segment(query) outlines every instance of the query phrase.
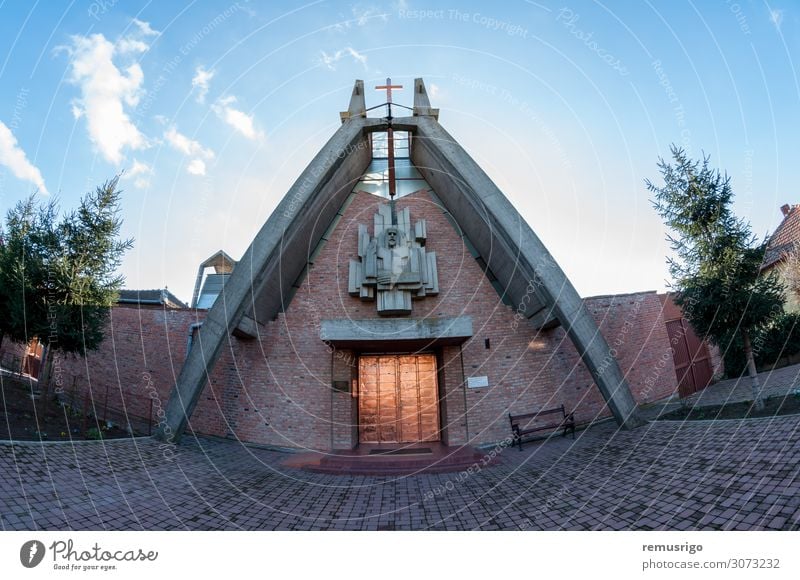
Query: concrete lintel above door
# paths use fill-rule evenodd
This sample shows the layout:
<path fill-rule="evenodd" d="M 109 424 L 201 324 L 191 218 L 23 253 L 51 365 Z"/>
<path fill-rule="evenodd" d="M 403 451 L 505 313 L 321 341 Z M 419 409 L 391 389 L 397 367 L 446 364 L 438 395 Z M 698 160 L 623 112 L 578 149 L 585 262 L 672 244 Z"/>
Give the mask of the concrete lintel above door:
<path fill-rule="evenodd" d="M 390 349 L 392 345 L 417 348 L 421 345 L 431 347 L 461 344 L 473 336 L 472 318 L 467 316 L 417 319 L 405 318 L 352 320 L 348 319 L 328 320 L 321 320 L 320 339 L 335 346 L 359 348 L 376 346 L 385 349 Z"/>

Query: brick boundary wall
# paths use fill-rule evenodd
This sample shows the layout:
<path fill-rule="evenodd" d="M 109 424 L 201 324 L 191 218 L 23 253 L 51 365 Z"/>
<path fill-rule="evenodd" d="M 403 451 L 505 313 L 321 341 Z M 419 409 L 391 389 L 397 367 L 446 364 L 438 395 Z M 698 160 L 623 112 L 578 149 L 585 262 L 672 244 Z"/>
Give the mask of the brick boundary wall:
<path fill-rule="evenodd" d="M 356 253 L 357 224 L 371 222 L 379 197 L 358 193 L 317 257 L 285 313 L 259 327 L 259 340 L 229 339 L 192 416 L 189 427 L 196 432 L 285 447 L 326 449 L 352 446 L 358 435 L 352 421 L 355 406 L 349 393 L 333 392 L 331 380 L 348 380 L 356 353 L 331 349 L 319 340 L 319 323 L 324 318 L 377 318 L 376 305 L 347 294 L 347 266 Z M 448 444 L 496 442 L 509 436 L 508 411 L 521 412 L 565 404 L 582 424 L 611 415 L 563 328 L 540 332 L 514 319 L 515 308 L 505 305 L 440 208 L 423 191 L 398 199 L 398 207 L 410 206 L 412 220 L 427 219 L 429 238 L 426 249 L 437 253 L 441 294 L 414 302 L 413 317 L 472 316 L 474 337 L 460 347 L 445 347 L 439 351 L 442 404 Z M 99 407 L 109 409 L 119 424 L 127 421 L 141 432 L 150 415 L 156 425 L 185 359 L 189 326 L 203 320 L 205 311 L 120 305 L 113 309 L 106 338 L 87 358 L 64 357 L 59 370 L 66 392 L 74 387 L 79 398 L 89 394 Z M 673 394 L 677 384 L 660 299 L 654 291 L 623 295 L 590 297 L 584 300 L 620 364 L 638 403 L 650 402 Z M 490 388 L 465 389 L 465 376 L 489 376 Z"/>
<path fill-rule="evenodd" d="M 462 348 L 444 348 L 443 364 L 448 382 L 441 390 L 455 393 L 451 406 L 458 407 L 459 427 L 468 429 L 470 440 L 483 442 L 499 440 L 506 436 L 508 408 L 518 412 L 533 408 L 563 404 L 575 410 L 579 423 L 610 416 L 609 410 L 562 328 L 537 335 L 533 330 L 504 333 L 513 323 L 512 309 L 501 304 L 493 317 L 502 316 L 503 326 L 484 327 Z M 231 336 L 189 425 L 195 432 L 283 446 L 324 448 L 330 445 L 325 433 L 307 441 L 302 421 L 330 421 L 330 396 L 317 402 L 317 407 L 302 402 L 310 397 L 296 383 L 307 380 L 315 391 L 328 393 L 327 382 L 331 355 L 323 346 L 312 364 L 301 361 L 292 344 L 313 338 L 318 329 L 312 324 L 301 335 L 287 327 L 287 314 L 262 327 L 262 340 L 241 341 Z M 155 427 L 184 361 L 190 326 L 204 319 L 205 310 L 167 309 L 121 305 L 113 308 L 104 342 L 85 358 L 66 354 L 54 368 L 51 380 L 62 382 L 66 399 L 91 397 L 99 413 L 118 425 L 129 425 L 146 434 L 150 416 Z M 586 304 L 616 356 L 637 402 L 644 403 L 669 396 L 675 389 L 675 375 L 658 297 L 653 291 L 632 294 L 586 298 Z M 491 389 L 466 390 L 467 418 L 463 421 L 462 376 L 487 375 L 493 382 Z M 1 351 L 24 353 L 24 347 L 6 340 Z M 466 435 L 451 431 L 450 444 L 466 442 Z M 520 372 L 521 359 L 529 370 L 531 361 L 539 361 L 537 369 Z M 273 344 L 273 352 L 266 358 L 260 344 Z M 285 352 L 274 352 L 275 343 L 286 345 Z M 334 404 L 350 406 L 347 396 Z M 272 386 L 272 392 L 257 385 L 265 383 Z M 485 349 L 484 339 L 490 339 L 491 349 Z M 347 361 L 334 359 L 339 367 Z M 375 305 L 363 303 L 364 310 Z M 305 315 L 294 310 L 300 320 Z M 465 362 L 462 375 L 461 356 Z"/>
<path fill-rule="evenodd" d="M 158 423 L 158 410 L 164 407 L 185 358 L 189 326 L 205 317 L 205 312 L 188 309 L 170 309 L 129 305 L 118 305 L 112 308 L 104 339 L 97 350 L 89 352 L 85 358 L 76 355 L 51 352 L 51 392 L 58 390 L 63 400 L 81 408 L 86 397 L 92 400 L 96 416 L 126 428 L 133 428 L 137 433 L 145 434 Z"/>

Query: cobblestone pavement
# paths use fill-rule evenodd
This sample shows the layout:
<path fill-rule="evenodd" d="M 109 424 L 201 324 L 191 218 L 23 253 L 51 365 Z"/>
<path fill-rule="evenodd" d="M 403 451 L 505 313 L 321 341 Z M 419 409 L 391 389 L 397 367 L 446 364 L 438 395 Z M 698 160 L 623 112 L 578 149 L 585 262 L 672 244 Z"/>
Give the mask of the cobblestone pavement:
<path fill-rule="evenodd" d="M 767 419 L 707 422 L 657 422 L 631 432 L 619 431 L 609 422 L 579 433 L 577 440 L 556 438 L 518 450 L 503 449 L 499 465 L 466 472 L 409 476 L 401 478 L 321 475 L 280 467 L 286 454 L 243 446 L 235 442 L 186 437 L 173 458 L 150 438 L 104 442 L 0 444 L 0 527 L 5 530 L 126 529 L 488 529 L 800 529 L 800 452 L 798 416 Z"/>
<path fill-rule="evenodd" d="M 753 400 L 751 382 L 750 378 L 746 375 L 740 378 L 721 381 L 687 398 L 696 405 L 705 406 L 710 406 L 734 402 Z M 800 365 L 793 365 L 772 371 L 763 372 L 758 375 L 761 386 L 762 397 L 782 396 L 800 388 Z"/>
<path fill-rule="evenodd" d="M 681 402 L 676 396 L 666 400 L 640 407 L 640 412 L 643 418 L 653 420 L 658 416 L 674 410 L 684 405 L 690 405 L 696 407 L 705 407 L 753 400 L 751 382 L 747 375 L 738 379 L 724 380 L 709 386 L 705 389 L 688 397 Z M 800 389 L 800 365 L 793 365 L 772 371 L 763 372 L 758 375 L 761 387 L 762 397 L 785 396 Z"/>

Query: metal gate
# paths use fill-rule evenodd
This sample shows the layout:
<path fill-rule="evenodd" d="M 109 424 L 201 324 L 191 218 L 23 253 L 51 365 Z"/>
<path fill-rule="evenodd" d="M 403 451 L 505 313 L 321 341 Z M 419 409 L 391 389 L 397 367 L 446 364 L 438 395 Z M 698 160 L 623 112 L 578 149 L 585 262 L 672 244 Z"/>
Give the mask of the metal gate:
<path fill-rule="evenodd" d="M 666 322 L 666 326 L 670 342 L 673 348 L 673 357 L 678 385 L 679 396 L 683 398 L 703 389 L 710 383 L 713 377 L 713 370 L 707 345 L 699 339 L 687 321 L 683 319 L 679 319 Z"/>
<path fill-rule="evenodd" d="M 408 443 L 439 440 L 439 410 L 436 371 L 436 359 L 434 355 L 382 355 L 378 356 L 361 356 L 359 362 L 359 440 L 363 443 Z"/>

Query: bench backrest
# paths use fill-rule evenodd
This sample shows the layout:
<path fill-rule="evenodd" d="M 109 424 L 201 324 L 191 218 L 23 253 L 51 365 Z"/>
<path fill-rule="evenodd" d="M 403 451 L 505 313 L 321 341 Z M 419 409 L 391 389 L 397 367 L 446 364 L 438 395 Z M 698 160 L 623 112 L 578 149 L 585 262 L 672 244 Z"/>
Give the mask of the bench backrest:
<path fill-rule="evenodd" d="M 515 415 L 509 414 L 509 418 L 512 425 L 518 424 L 522 421 L 532 420 L 532 419 L 556 413 L 560 413 L 564 418 L 566 415 L 564 404 L 556 408 L 537 411 L 537 412 Z"/>

